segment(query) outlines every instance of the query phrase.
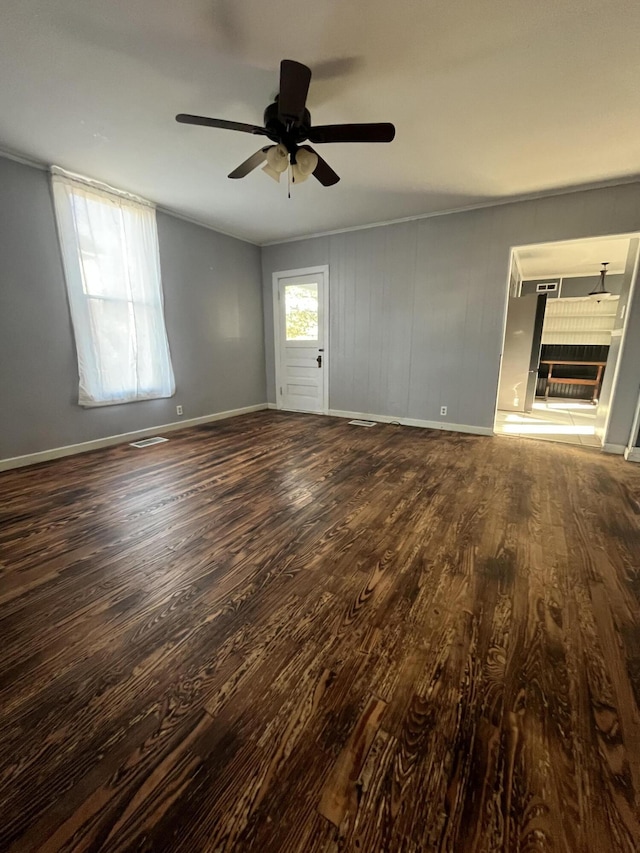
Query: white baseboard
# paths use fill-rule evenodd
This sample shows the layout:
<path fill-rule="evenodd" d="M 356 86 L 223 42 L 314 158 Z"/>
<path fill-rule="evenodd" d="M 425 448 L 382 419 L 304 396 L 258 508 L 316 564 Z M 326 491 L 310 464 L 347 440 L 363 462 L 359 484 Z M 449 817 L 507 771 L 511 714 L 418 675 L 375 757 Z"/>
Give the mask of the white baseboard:
<path fill-rule="evenodd" d="M 631 448 L 626 448 L 624 452 L 624 458 L 629 461 L 640 463 L 640 447 L 633 447 Z"/>
<path fill-rule="evenodd" d="M 194 418 L 154 426 L 131 432 L 106 437 L 89 441 L 10 458 L 0 459 L 0 471 L 8 470 L 38 463 L 131 441 L 156 434 L 185 428 L 267 409 L 267 403 L 253 405 Z"/>
<path fill-rule="evenodd" d="M 375 421 L 381 423 L 396 423 L 405 426 L 451 431 L 479 435 L 484 435 L 489 436 L 493 435 L 493 429 L 488 427 L 483 427 L 461 424 L 446 423 L 438 421 L 429 421 L 417 419 L 378 415 L 369 413 L 359 412 L 352 412 L 330 409 L 328 414 L 332 416 L 350 419 L 357 419 Z"/>
<path fill-rule="evenodd" d="M 602 447 L 603 452 L 612 454 L 623 455 L 626 449 L 626 446 L 617 444 L 604 443 Z"/>
<path fill-rule="evenodd" d="M 274 403 L 270 402 L 266 404 L 267 409 L 272 410 L 277 410 L 277 408 L 278 408 L 276 403 Z"/>

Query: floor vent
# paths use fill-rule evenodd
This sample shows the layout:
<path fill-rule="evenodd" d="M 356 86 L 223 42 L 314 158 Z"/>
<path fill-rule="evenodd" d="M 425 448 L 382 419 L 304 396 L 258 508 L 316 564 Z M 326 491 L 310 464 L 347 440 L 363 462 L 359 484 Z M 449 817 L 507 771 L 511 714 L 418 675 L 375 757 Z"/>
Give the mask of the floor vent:
<path fill-rule="evenodd" d="M 168 439 L 161 437 L 154 437 L 148 438 L 133 442 L 129 445 L 138 448 L 142 448 L 150 446 L 156 444 L 168 441 Z"/>
<path fill-rule="evenodd" d="M 354 425 L 364 427 L 374 427 L 376 424 L 376 422 L 357 419 L 355 419 L 348 422 L 350 425 Z"/>

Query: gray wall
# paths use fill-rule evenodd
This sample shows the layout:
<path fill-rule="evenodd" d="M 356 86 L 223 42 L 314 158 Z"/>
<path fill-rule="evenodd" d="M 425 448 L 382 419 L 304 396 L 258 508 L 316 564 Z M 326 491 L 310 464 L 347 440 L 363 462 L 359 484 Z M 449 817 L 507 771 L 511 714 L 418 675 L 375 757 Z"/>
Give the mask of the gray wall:
<path fill-rule="evenodd" d="M 185 419 L 264 402 L 266 398 L 259 248 L 159 212 L 158 227 L 167 329 L 177 387 L 174 398 L 83 410 L 77 403 L 77 367 L 47 173 L 0 157 L 0 400 L 0 458 L 12 457 L 177 421 L 175 404 L 182 403 Z"/>
<path fill-rule="evenodd" d="M 276 271 L 327 263 L 330 269 L 330 408 L 440 422 L 439 406 L 448 405 L 447 422 L 485 428 L 493 426 L 511 246 L 640 231 L 640 184 L 636 183 L 483 209 L 264 247 L 262 253 L 268 400 L 275 402 L 271 275 Z M 640 359 L 630 369 L 640 373 Z"/>
<path fill-rule="evenodd" d="M 600 282 L 600 275 L 586 276 L 567 278 L 563 278 L 561 287 L 560 296 L 563 298 L 571 298 L 587 296 L 595 289 L 597 288 Z M 621 295 L 625 286 L 625 276 L 622 274 L 608 274 L 605 279 L 605 284 L 606 290 L 615 295 Z"/>

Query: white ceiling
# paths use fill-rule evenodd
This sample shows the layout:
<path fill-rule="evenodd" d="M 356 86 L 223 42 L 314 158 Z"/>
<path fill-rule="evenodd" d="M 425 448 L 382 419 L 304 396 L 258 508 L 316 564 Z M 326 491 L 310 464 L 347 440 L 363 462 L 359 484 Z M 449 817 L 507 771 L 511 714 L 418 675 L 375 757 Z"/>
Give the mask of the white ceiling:
<path fill-rule="evenodd" d="M 608 272 L 616 274 L 624 272 L 630 241 L 628 237 L 611 239 L 584 240 L 543 244 L 520 248 L 515 251 L 523 280 L 561 276 L 565 277 L 598 275 L 603 262 L 609 262 Z"/>
<path fill-rule="evenodd" d="M 463 0 L 313 0 L 54 0 L 3 0 L 0 39 L 0 146 L 43 161 L 52 162 L 138 193 L 186 215 L 257 242 L 462 207 L 476 203 L 640 174 L 640 99 L 637 95 L 640 72 L 640 4 L 635 0 L 487 0 L 475 3 Z M 393 121 L 397 137 L 391 145 L 324 145 L 320 151 L 343 178 L 337 186 L 326 189 L 310 179 L 287 199 L 285 184 L 278 186 L 259 170 L 240 182 L 227 180 L 226 174 L 259 147 L 255 136 L 175 124 L 174 114 L 186 112 L 256 123 L 277 90 L 279 59 L 304 61 L 315 72 L 308 103 L 315 123 Z"/>

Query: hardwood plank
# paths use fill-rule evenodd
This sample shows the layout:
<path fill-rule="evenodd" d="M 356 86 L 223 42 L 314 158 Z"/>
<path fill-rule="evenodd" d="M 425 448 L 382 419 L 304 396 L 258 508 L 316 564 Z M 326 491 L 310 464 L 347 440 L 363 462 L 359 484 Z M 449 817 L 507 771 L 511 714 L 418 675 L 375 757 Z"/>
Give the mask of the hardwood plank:
<path fill-rule="evenodd" d="M 375 697 L 371 697 L 336 762 L 322 792 L 318 809 L 319 813 L 336 826 L 340 826 L 348 810 L 356 797 L 356 782 L 366 760 L 369 749 L 376 735 L 386 704 Z"/>

